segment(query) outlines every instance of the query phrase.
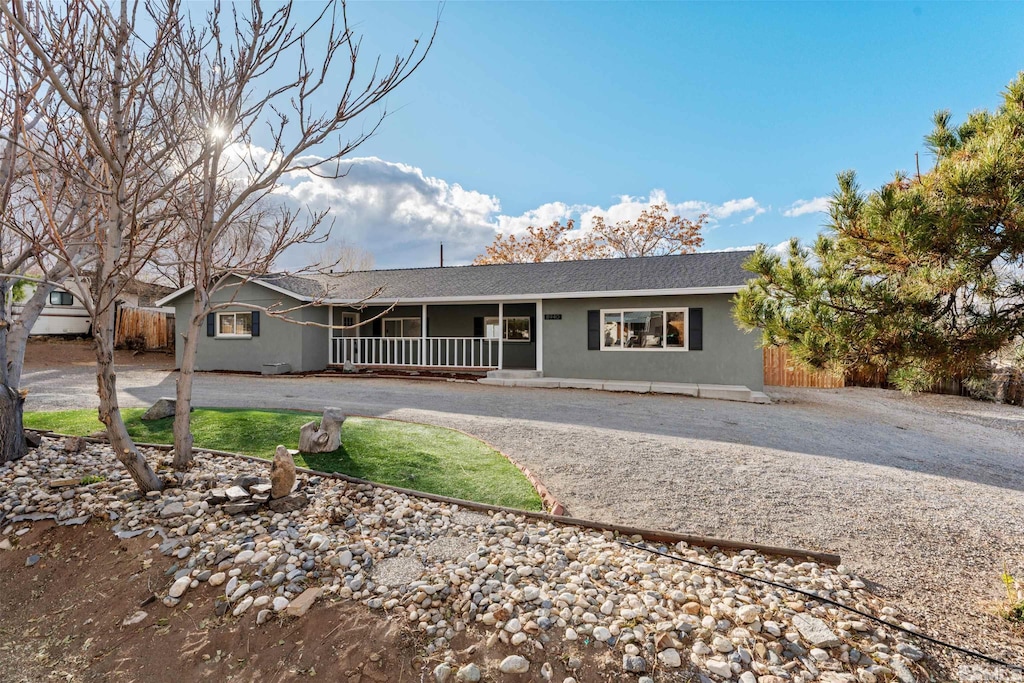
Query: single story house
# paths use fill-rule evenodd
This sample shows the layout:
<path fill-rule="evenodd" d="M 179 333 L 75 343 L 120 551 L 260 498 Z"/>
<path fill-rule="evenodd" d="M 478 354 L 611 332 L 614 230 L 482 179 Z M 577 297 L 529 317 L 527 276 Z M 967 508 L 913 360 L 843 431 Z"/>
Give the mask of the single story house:
<path fill-rule="evenodd" d="M 206 335 L 198 345 L 197 367 L 201 370 L 260 371 L 272 363 L 295 372 L 340 367 L 489 371 L 491 383 L 551 384 L 550 377 L 584 386 L 613 382 L 724 386 L 756 394 L 763 389 L 763 365 L 757 335 L 742 332 L 732 319 L 732 297 L 752 276 L 741 267 L 751 251 L 733 251 L 619 259 L 380 270 L 310 276 L 266 275 L 220 290 L 216 301 L 235 303 L 208 316 Z M 186 287 L 156 303 L 175 306 L 177 320 L 189 320 L 192 302 Z M 295 310 L 288 315 L 294 322 L 237 304 Z"/>

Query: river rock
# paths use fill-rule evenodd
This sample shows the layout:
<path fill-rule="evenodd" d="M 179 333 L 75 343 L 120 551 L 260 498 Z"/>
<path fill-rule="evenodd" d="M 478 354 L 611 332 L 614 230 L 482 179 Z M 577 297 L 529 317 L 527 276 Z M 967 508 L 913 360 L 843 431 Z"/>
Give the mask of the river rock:
<path fill-rule="evenodd" d="M 321 593 L 321 588 L 317 587 L 313 587 L 305 590 L 297 597 L 290 602 L 285 611 L 288 616 L 295 617 L 301 617 L 305 615 Z"/>
<path fill-rule="evenodd" d="M 525 673 L 529 671 L 530 665 L 529 661 L 520 655 L 511 655 L 502 660 L 499 666 L 499 670 L 503 673 Z"/>
<path fill-rule="evenodd" d="M 188 576 L 183 576 L 174 582 L 168 592 L 168 596 L 172 598 L 180 598 L 188 588 L 191 582 L 191 578 Z"/>
<path fill-rule="evenodd" d="M 478 683 L 481 679 L 481 672 L 478 666 L 474 663 L 469 663 L 459 669 L 456 675 L 456 680 L 462 683 Z"/>
<path fill-rule="evenodd" d="M 669 648 L 659 653 L 658 658 L 667 668 L 677 668 L 681 666 L 682 662 L 679 652 L 673 648 Z"/>
<path fill-rule="evenodd" d="M 258 510 L 260 505 L 258 502 L 238 502 L 225 504 L 222 508 L 225 513 L 232 515 L 254 512 Z"/>
<path fill-rule="evenodd" d="M 125 627 L 132 626 L 140 623 L 146 619 L 149 616 L 147 612 L 140 610 L 127 617 L 122 622 L 122 626 Z"/>
<path fill-rule="evenodd" d="M 647 669 L 647 661 L 641 656 L 627 654 L 623 656 L 623 668 L 626 672 L 633 673 L 646 673 Z"/>
<path fill-rule="evenodd" d="M 271 499 L 268 503 L 269 508 L 274 512 L 283 513 L 291 512 L 305 507 L 309 504 L 309 500 L 304 494 L 296 493 L 295 494 L 287 495 L 281 498 Z"/>
<path fill-rule="evenodd" d="M 163 519 L 167 519 L 177 517 L 184 514 L 184 505 L 180 502 L 170 502 L 160 510 L 160 517 Z"/>
<path fill-rule="evenodd" d="M 63 450 L 68 453 L 80 453 L 85 450 L 88 444 L 82 437 L 76 436 L 66 437 L 63 444 Z"/>
<path fill-rule="evenodd" d="M 814 647 L 827 648 L 838 646 L 841 642 L 834 632 L 831 631 L 825 622 L 820 619 L 801 613 L 793 615 L 792 622 L 799 632 L 802 637 Z"/>

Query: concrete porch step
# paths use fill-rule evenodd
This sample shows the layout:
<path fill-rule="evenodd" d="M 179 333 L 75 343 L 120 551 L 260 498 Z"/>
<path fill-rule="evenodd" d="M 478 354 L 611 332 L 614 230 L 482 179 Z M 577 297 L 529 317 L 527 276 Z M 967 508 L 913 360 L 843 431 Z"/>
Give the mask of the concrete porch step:
<path fill-rule="evenodd" d="M 543 374 L 542 371 L 532 370 L 524 370 L 504 369 L 502 370 L 492 370 L 487 372 L 487 377 L 494 379 L 532 379 L 541 378 Z"/>

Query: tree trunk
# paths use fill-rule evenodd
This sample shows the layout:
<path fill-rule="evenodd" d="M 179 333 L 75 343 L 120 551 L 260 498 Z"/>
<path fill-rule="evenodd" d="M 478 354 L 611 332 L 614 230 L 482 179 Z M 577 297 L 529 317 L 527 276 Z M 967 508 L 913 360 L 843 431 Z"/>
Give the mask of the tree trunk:
<path fill-rule="evenodd" d="M 21 377 L 23 373 L 26 348 L 31 329 L 38 319 L 45 305 L 50 293 L 55 289 L 54 285 L 46 283 L 39 283 L 31 296 L 24 304 L 18 316 L 12 323 L 9 330 L 7 339 L 8 383 L 13 387 L 19 387 L 21 383 Z"/>
<path fill-rule="evenodd" d="M 299 446 L 299 452 L 309 454 L 334 452 L 341 446 L 341 431 L 346 415 L 338 408 L 329 407 L 324 410 L 322 419 L 319 425 L 314 421 L 302 425 L 300 429 Z"/>
<path fill-rule="evenodd" d="M 99 400 L 99 419 L 105 425 L 109 440 L 116 456 L 126 468 L 140 490 L 144 492 L 162 490 L 163 483 L 140 453 L 128 433 L 119 408 L 116 390 L 116 374 L 114 370 L 114 311 L 111 305 L 99 312 L 94 318 L 94 338 L 96 345 L 97 369 L 97 381 Z"/>
<path fill-rule="evenodd" d="M 12 322 L 8 317 L 6 304 L 0 313 L 0 363 L 3 367 L 0 371 L 0 463 L 18 460 L 28 453 L 23 431 L 24 396 L 19 388 L 24 365 L 25 352 L 30 329 L 36 321 L 53 286 L 40 284 L 29 300 L 24 305 L 17 319 Z M 6 287 L 0 287 L 0 301 L 6 296 Z"/>
<path fill-rule="evenodd" d="M 24 397 L 18 390 L 0 383 L 0 464 L 20 459 L 28 453 L 23 430 L 23 411 Z"/>
<path fill-rule="evenodd" d="M 176 384 L 176 408 L 173 431 L 174 435 L 174 448 L 173 465 L 176 470 L 183 471 L 191 466 L 193 459 L 193 436 L 190 423 L 195 365 L 198 342 L 205 323 L 205 309 L 196 293 L 193 302 L 193 312 L 189 319 L 189 326 L 183 338 L 184 345 L 182 351 L 179 374 Z"/>

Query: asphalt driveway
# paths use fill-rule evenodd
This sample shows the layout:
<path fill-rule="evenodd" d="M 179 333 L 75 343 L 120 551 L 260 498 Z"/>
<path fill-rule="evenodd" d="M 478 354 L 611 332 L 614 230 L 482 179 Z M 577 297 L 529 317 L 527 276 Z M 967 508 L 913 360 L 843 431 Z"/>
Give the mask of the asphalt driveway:
<path fill-rule="evenodd" d="M 1000 573 L 1004 566 L 1024 576 L 1024 410 L 944 396 L 905 397 L 895 392 L 867 389 L 774 391 L 775 405 L 763 406 L 678 397 L 567 390 L 520 389 L 447 382 L 336 377 L 262 377 L 224 374 L 199 374 L 195 386 L 195 405 L 319 409 L 332 404 L 351 414 L 393 417 L 458 428 L 483 438 L 536 472 L 572 515 L 769 544 L 822 549 L 837 553 L 924 628 L 1023 663 L 1024 640 L 991 612 L 1001 593 Z M 85 364 L 31 368 L 25 379 L 29 411 L 96 406 L 94 368 Z M 125 368 L 118 373 L 122 406 L 144 406 L 175 391 L 173 371 Z"/>

